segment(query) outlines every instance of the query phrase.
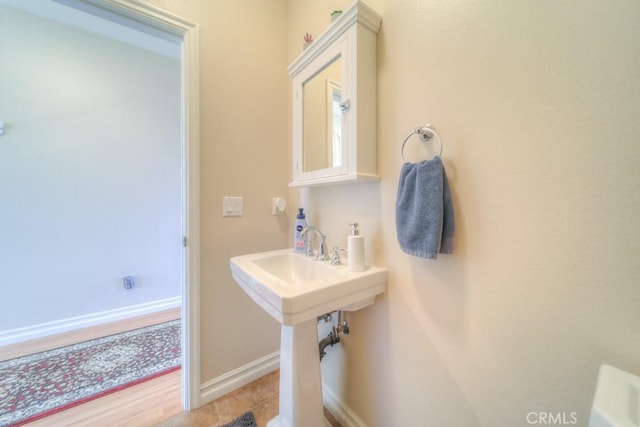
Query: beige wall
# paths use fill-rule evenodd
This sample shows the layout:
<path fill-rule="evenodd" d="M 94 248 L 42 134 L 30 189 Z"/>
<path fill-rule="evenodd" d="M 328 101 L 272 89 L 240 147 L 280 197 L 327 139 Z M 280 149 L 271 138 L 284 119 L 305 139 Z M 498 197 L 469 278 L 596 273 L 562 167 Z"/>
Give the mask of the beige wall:
<path fill-rule="evenodd" d="M 271 200 L 273 196 L 286 196 L 289 169 L 287 127 L 288 122 L 287 99 L 288 76 L 286 70 L 286 4 L 284 0 L 229 0 L 203 1 L 147 0 L 148 2 L 199 24 L 200 44 L 200 127 L 201 213 L 201 379 L 206 382 L 279 349 L 279 325 L 248 298 L 231 277 L 228 262 L 233 255 L 290 247 L 288 218 L 271 216 Z M 243 196 L 245 216 L 237 218 L 222 218 L 222 196 Z"/>
<path fill-rule="evenodd" d="M 640 3 L 634 0 L 600 1 L 496 1 L 372 0 L 368 2 L 384 17 L 378 40 L 378 105 L 379 183 L 291 191 L 291 207 L 298 199 L 308 212 L 308 221 L 325 231 L 329 245 L 346 245 L 347 223 L 358 220 L 368 241 L 369 259 L 389 268 L 388 292 L 372 307 L 349 316 L 353 332 L 323 360 L 323 378 L 369 426 L 429 425 L 434 426 L 523 426 L 530 411 L 577 413 L 578 425 L 586 425 L 599 364 L 608 363 L 640 374 L 640 261 L 640 120 L 640 31 Z M 396 240 L 394 203 L 400 166 L 399 147 L 408 131 L 427 122 L 433 124 L 445 141 L 443 157 L 453 191 L 457 231 L 454 254 L 430 261 L 401 253 Z M 331 10 L 346 7 L 351 1 L 289 0 L 288 5 L 288 63 L 300 53 L 305 31 L 317 36 L 327 27 Z"/>
<path fill-rule="evenodd" d="M 202 376 L 204 382 L 276 350 L 279 327 L 252 304 L 232 281 L 227 264 L 231 255 L 288 246 L 297 204 L 309 210 L 308 221 L 327 233 L 329 245 L 346 245 L 347 223 L 358 220 L 367 239 L 368 259 L 389 268 L 389 290 L 374 306 L 349 316 L 353 332 L 323 360 L 323 378 L 369 426 L 415 425 L 416 421 L 439 426 L 524 426 L 529 411 L 578 412 L 579 425 L 585 425 L 599 364 L 604 362 L 639 373 L 640 239 L 640 145 L 636 143 L 640 131 L 639 32 L 640 4 L 632 0 L 569 2 L 448 1 L 370 0 L 370 4 L 384 17 L 378 43 L 378 99 L 379 183 L 303 190 L 285 187 L 290 177 L 291 101 L 286 66 L 301 52 L 304 32 L 319 34 L 327 27 L 331 10 L 348 6 L 349 1 L 282 0 L 148 1 L 201 24 Z M 455 199 L 457 230 L 455 253 L 432 262 L 402 254 L 396 242 L 394 203 L 400 165 L 399 146 L 409 129 L 430 121 L 443 136 L 445 163 Z M 246 216 L 224 220 L 220 215 L 221 195 L 244 195 Z M 270 198 L 289 192 L 289 221 L 269 215 Z"/>

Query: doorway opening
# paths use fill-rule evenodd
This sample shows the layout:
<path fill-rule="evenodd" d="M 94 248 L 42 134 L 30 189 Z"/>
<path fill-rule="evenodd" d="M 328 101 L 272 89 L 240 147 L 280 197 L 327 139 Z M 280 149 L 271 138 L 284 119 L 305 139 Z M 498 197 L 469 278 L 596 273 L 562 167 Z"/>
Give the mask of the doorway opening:
<path fill-rule="evenodd" d="M 150 246 L 167 246 L 166 254 L 177 254 L 177 267 L 171 272 L 161 272 L 162 276 L 174 275 L 181 284 L 177 294 L 182 311 L 182 407 L 187 410 L 198 407 L 200 389 L 198 335 L 199 250 L 198 151 L 198 41 L 197 26 L 174 15 L 133 0 L 0 0 L 0 5 L 29 7 L 32 13 L 42 14 L 42 10 L 67 10 L 72 24 L 79 26 L 81 21 L 73 13 L 96 18 L 85 30 L 95 31 L 126 44 L 130 42 L 156 53 L 153 58 L 176 56 L 178 85 L 174 103 L 175 113 L 172 130 L 179 141 L 177 164 L 172 164 L 178 180 L 171 185 L 178 196 L 173 210 L 177 223 L 173 243 L 150 243 Z M 121 212 L 142 207 L 163 208 L 160 197 L 154 198 L 152 193 L 160 193 L 165 185 L 146 186 L 148 199 L 133 194 L 126 202 L 101 204 L 106 198 L 95 197 L 98 189 L 116 193 L 129 191 L 129 185 L 123 180 L 114 185 L 119 176 L 136 176 L 144 182 L 145 177 L 153 174 L 154 167 L 170 159 L 171 155 L 154 157 L 145 165 L 131 166 L 127 160 L 137 155 L 131 145 L 123 143 L 116 155 L 103 151 L 131 136 L 125 129 L 125 121 L 138 122 L 143 119 L 135 113 L 115 114 L 113 108 L 123 110 L 128 106 L 106 97 L 102 99 L 104 109 L 87 110 L 79 100 L 92 98 L 93 91 L 104 89 L 105 94 L 113 93 L 114 87 L 101 87 L 98 79 L 86 83 L 78 73 L 69 79 L 69 71 L 94 65 L 101 57 L 101 49 L 95 49 L 94 57 L 85 62 L 79 61 L 70 66 L 69 58 L 59 57 L 56 66 L 48 68 L 43 75 L 52 87 L 66 85 L 72 90 L 67 91 L 67 106 L 77 120 L 65 121 L 54 117 L 61 109 L 53 105 L 45 86 L 24 85 L 37 98 L 43 114 L 29 114 L 34 123 L 47 124 L 31 137 L 32 142 L 58 126 L 59 141 L 44 149 L 28 152 L 25 145 L 16 144 L 14 154 L 36 157 L 42 173 L 33 188 L 48 186 L 52 187 L 43 195 L 55 195 L 57 184 L 51 177 L 51 156 L 56 156 L 70 167 L 58 167 L 64 180 L 84 189 L 72 195 L 61 193 L 60 198 L 84 197 L 93 201 L 88 205 L 97 212 L 122 219 Z M 155 224 L 128 223 L 106 232 L 95 215 L 79 229 L 95 230 L 94 240 L 112 238 L 122 227 L 127 229 L 123 236 L 139 234 L 145 226 L 152 231 Z M 60 145 L 70 142 L 64 135 L 81 134 L 85 131 L 99 140 L 107 128 L 121 133 L 121 137 L 97 143 L 89 151 L 81 139 L 60 150 Z M 136 69 L 132 60 L 128 66 L 102 70 L 106 74 L 125 71 L 129 76 L 123 78 L 120 90 L 126 91 L 137 78 L 146 77 L 141 69 Z M 53 237 L 49 250 L 55 248 L 55 240 L 73 239 L 79 228 L 49 227 L 40 231 Z M 0 116 L 3 131 L 2 140 L 6 149 L 19 130 L 19 124 Z M 130 285 L 142 290 L 146 279 L 124 271 L 119 274 L 122 286 Z M 90 183 L 71 174 L 78 168 L 99 170 L 101 178 Z M 79 225 L 74 218 L 73 200 L 68 200 L 69 210 L 61 209 L 56 213 L 64 223 Z M 0 98 L 0 110 L 20 110 L 19 101 L 8 98 L 6 90 L 4 100 Z M 72 265 L 51 263 L 71 280 L 79 275 Z M 10 194 L 11 199 L 28 203 L 29 192 Z M 92 129 L 80 129 L 86 115 L 93 115 Z M 157 140 L 168 131 L 166 126 L 156 126 Z M 82 254 L 82 243 L 67 245 L 78 254 Z M 5 76 L 14 62 L 2 60 Z M 138 140 L 153 140 L 153 134 L 139 134 Z M 109 167 L 101 169 L 105 157 L 113 157 Z M 122 254 L 128 249 L 127 238 L 122 237 Z M 34 41 L 42 43 L 46 36 L 41 32 Z M 0 39 L 0 54 L 6 53 L 7 46 L 2 47 Z M 158 217 L 147 215 L 151 223 Z M 72 294 L 82 302 L 83 295 Z M 24 126 L 25 132 L 36 128 Z M 61 14 L 56 16 L 59 21 L 65 19 Z M 15 247 L 8 254 L 19 252 Z M 37 206 L 28 212 L 38 212 Z"/>

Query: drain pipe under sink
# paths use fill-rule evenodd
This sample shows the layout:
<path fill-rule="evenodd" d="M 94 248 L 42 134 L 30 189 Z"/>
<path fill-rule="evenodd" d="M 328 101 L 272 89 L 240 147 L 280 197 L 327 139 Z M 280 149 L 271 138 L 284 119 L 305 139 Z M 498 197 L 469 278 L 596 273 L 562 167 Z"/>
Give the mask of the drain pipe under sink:
<path fill-rule="evenodd" d="M 332 331 L 324 338 L 318 343 L 319 349 L 320 362 L 326 354 L 325 347 L 332 346 L 340 342 L 340 334 L 343 333 L 346 335 L 348 335 L 350 331 L 348 323 L 346 319 L 346 314 L 342 311 L 337 311 L 338 315 L 338 323 L 337 327 L 333 325 Z M 331 320 L 331 312 L 324 315 L 319 317 L 318 316 L 318 321 L 324 319 L 326 323 Z"/>

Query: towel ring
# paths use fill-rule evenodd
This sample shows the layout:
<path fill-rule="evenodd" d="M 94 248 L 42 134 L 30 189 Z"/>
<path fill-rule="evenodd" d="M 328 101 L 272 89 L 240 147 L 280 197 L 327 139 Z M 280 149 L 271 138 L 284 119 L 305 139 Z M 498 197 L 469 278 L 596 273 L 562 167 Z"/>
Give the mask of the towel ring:
<path fill-rule="evenodd" d="M 407 135 L 402 144 L 401 149 L 401 159 L 404 164 L 405 162 L 403 153 L 404 151 L 405 145 L 409 138 L 414 135 L 418 135 L 423 142 L 428 142 L 431 138 L 435 136 L 439 145 L 439 152 L 438 156 L 441 156 L 443 147 L 440 137 L 431 126 L 429 124 L 417 128 Z"/>

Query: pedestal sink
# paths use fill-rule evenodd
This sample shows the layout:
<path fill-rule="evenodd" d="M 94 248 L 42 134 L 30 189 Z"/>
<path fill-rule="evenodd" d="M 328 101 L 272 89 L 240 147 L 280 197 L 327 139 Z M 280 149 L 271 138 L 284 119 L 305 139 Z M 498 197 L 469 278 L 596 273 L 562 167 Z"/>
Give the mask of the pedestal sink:
<path fill-rule="evenodd" d="M 373 304 L 375 297 L 386 290 L 386 268 L 370 266 L 363 272 L 350 272 L 345 265 L 334 266 L 325 261 L 317 261 L 312 258 L 293 253 L 293 248 L 240 256 L 231 258 L 230 263 L 233 278 L 252 299 L 268 313 L 281 323 L 280 382 L 280 400 L 279 415 L 268 423 L 266 427 L 324 427 L 321 377 L 317 330 L 317 316 L 337 310 L 354 311 Z"/>

